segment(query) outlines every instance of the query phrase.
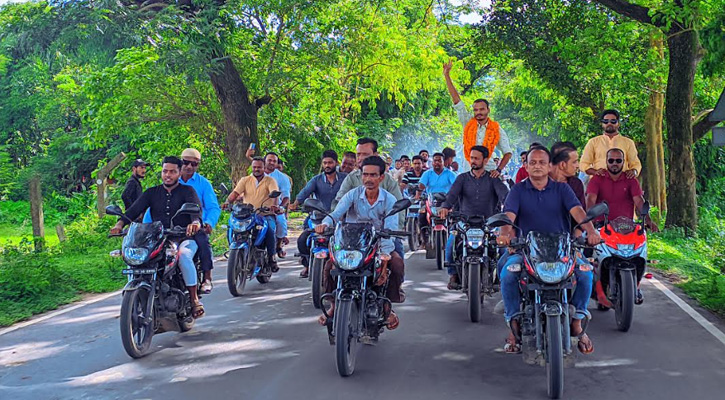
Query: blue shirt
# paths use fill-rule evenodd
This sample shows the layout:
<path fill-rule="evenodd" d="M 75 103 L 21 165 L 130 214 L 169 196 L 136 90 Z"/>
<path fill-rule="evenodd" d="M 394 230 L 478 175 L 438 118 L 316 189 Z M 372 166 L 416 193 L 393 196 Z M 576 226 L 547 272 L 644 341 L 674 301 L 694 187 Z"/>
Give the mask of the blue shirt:
<path fill-rule="evenodd" d="M 385 228 L 393 230 L 397 230 L 398 226 L 398 217 L 394 215 L 385 218 L 385 215 L 391 211 L 396 199 L 393 195 L 381 188 L 379 190 L 379 194 L 377 200 L 371 205 L 366 198 L 364 185 L 351 190 L 342 197 L 333 212 L 323 220 L 323 224 L 333 227 L 334 221 L 342 221 L 345 215 L 344 221 L 349 222 L 370 222 L 377 231 L 383 228 L 383 219 Z M 388 238 L 381 241 L 380 250 L 381 254 L 390 255 L 395 247 L 392 239 Z"/>
<path fill-rule="evenodd" d="M 451 171 L 445 168 L 438 174 L 432 169 L 425 171 L 420 179 L 419 183 L 425 186 L 426 192 L 430 194 L 435 193 L 447 193 L 456 179 L 456 175 Z"/>
<path fill-rule="evenodd" d="M 327 211 L 331 210 L 331 206 L 347 174 L 336 171 L 334 183 L 330 183 L 327 177 L 324 173 L 317 175 L 308 181 L 304 188 L 299 192 L 296 198 L 296 203 L 301 204 L 312 194 L 324 204 Z"/>
<path fill-rule="evenodd" d="M 276 169 L 271 173 L 265 175 L 272 177 L 276 181 L 280 191 L 281 191 L 281 196 L 279 197 L 280 203 L 285 198 L 290 198 L 291 187 L 291 183 L 288 177 L 278 170 Z"/>
<path fill-rule="evenodd" d="M 214 229 L 222 212 L 218 202 L 217 197 L 210 182 L 204 177 L 197 173 L 196 172 L 186 183 L 183 178 L 179 178 L 179 183 L 185 185 L 193 187 L 197 194 L 201 202 L 202 210 L 202 222 L 209 225 Z M 148 223 L 152 222 L 149 211 L 147 211 L 144 216 L 143 222 Z"/>
<path fill-rule="evenodd" d="M 566 183 L 556 182 L 550 179 L 543 190 L 535 189 L 529 178 L 513 186 L 506 199 L 503 212 L 510 212 L 516 214 L 516 225 L 520 227 L 524 236 L 531 231 L 546 233 L 562 233 L 570 231 L 569 220 L 570 210 L 577 206 L 581 207 L 579 201 L 570 186 Z"/>

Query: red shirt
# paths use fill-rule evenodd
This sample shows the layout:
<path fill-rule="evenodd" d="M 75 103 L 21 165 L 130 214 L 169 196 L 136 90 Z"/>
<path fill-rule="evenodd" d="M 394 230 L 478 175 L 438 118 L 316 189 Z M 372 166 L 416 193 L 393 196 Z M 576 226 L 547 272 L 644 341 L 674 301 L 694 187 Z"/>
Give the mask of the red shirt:
<path fill-rule="evenodd" d="M 593 176 L 590 181 L 587 187 L 587 195 L 591 194 L 597 196 L 596 204 L 606 201 L 609 207 L 609 219 L 612 220 L 620 216 L 624 216 L 628 218 L 634 218 L 634 197 L 644 195 L 639 182 L 634 178 L 627 178 L 623 173 L 617 181 L 613 180 L 608 172 L 605 176 Z"/>
<path fill-rule="evenodd" d="M 525 167 L 523 166 L 519 168 L 516 175 L 515 182 L 518 183 L 522 181 L 527 178 L 528 178 L 529 175 Z"/>

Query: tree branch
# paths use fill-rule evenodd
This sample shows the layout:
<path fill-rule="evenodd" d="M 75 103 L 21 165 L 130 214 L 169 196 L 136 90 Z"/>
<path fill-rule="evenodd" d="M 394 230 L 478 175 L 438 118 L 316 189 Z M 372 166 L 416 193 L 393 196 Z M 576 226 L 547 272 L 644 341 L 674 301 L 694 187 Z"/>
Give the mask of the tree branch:
<path fill-rule="evenodd" d="M 472 89 L 476 82 L 490 70 L 492 64 L 488 64 L 478 70 L 472 75 L 471 79 L 470 84 L 467 85 L 463 87 L 460 93 L 461 95 L 465 95 L 468 91 Z"/>
<path fill-rule="evenodd" d="M 711 129 L 720 123 L 716 121 L 710 121 L 709 117 L 715 109 L 708 109 L 710 110 L 705 110 L 697 114 L 693 119 L 692 125 L 693 137 L 694 142 L 696 142 L 704 137 Z"/>
<path fill-rule="evenodd" d="M 643 23 L 649 24 L 661 28 L 667 27 L 660 17 L 655 21 L 649 14 L 651 9 L 635 4 L 633 4 L 625 0 L 593 0 L 596 2 L 622 15 Z"/>

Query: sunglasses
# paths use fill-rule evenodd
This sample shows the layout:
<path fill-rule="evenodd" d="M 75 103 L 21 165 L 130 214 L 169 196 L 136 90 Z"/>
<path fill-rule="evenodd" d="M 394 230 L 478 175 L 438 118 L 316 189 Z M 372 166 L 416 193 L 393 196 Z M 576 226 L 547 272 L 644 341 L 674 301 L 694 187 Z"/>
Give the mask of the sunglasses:
<path fill-rule="evenodd" d="M 183 165 L 190 165 L 194 167 L 197 167 L 199 164 L 199 162 L 186 160 L 182 160 Z"/>
<path fill-rule="evenodd" d="M 611 158 L 607 160 L 609 164 L 619 164 L 623 163 L 623 159 L 620 158 L 616 159 Z"/>
<path fill-rule="evenodd" d="M 618 123 L 618 119 L 603 119 L 602 118 L 601 123 L 606 124 L 610 123 L 612 124 L 616 124 Z"/>

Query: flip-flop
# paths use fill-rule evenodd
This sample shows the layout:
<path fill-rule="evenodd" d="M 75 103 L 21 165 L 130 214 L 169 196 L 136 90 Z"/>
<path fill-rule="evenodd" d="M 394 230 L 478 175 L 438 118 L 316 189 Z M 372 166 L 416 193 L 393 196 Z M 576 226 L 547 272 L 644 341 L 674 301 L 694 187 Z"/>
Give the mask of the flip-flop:
<path fill-rule="evenodd" d="M 198 319 L 203 317 L 205 315 L 205 311 L 202 303 L 198 303 L 192 306 L 192 316 L 194 319 Z"/>
<path fill-rule="evenodd" d="M 587 332 L 583 332 L 576 336 L 579 340 L 578 341 L 577 347 L 579 351 L 583 354 L 589 354 L 593 353 L 594 349 L 593 343 L 586 333 Z M 585 336 L 589 339 L 590 349 L 587 350 L 586 346 L 581 339 Z"/>
<path fill-rule="evenodd" d="M 388 330 L 393 330 L 397 328 L 399 326 L 400 322 L 399 318 L 396 313 L 395 314 L 392 310 L 389 317 L 388 316 L 388 321 L 386 321 L 386 326 Z"/>
<path fill-rule="evenodd" d="M 300 272 L 299 277 L 300 278 L 308 278 L 309 276 L 309 272 L 308 270 L 304 270 Z"/>
<path fill-rule="evenodd" d="M 520 354 L 522 350 L 521 351 L 521 347 L 520 343 L 511 343 L 508 338 L 507 338 L 503 349 L 505 354 Z"/>

